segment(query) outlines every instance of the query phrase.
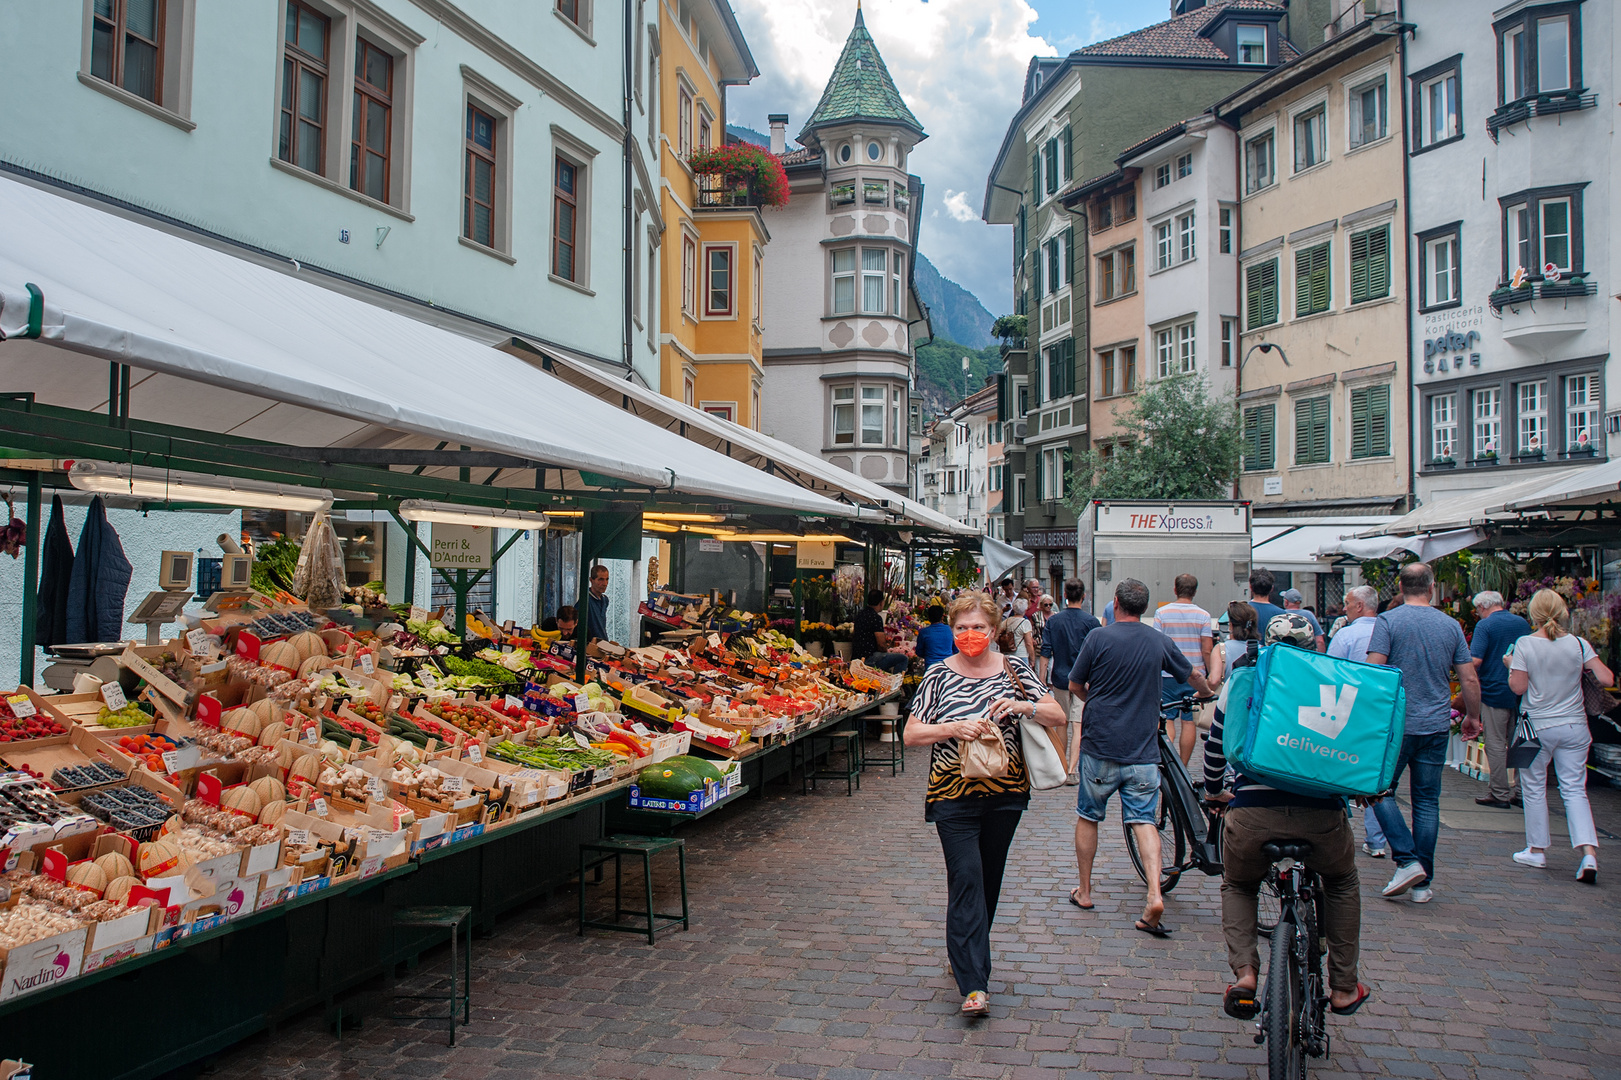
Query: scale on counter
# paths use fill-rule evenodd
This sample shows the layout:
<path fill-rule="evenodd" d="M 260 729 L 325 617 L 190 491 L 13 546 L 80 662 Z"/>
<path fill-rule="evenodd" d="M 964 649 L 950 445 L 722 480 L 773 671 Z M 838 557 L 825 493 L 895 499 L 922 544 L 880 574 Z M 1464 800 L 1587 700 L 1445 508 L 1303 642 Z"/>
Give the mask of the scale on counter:
<path fill-rule="evenodd" d="M 160 629 L 164 624 L 174 623 L 192 597 L 191 580 L 196 560 L 194 553 L 185 551 L 164 551 L 161 556 L 159 578 L 160 589 L 149 594 L 126 621 L 133 624 L 144 624 L 146 628 L 146 645 L 153 646 L 161 644 Z"/>

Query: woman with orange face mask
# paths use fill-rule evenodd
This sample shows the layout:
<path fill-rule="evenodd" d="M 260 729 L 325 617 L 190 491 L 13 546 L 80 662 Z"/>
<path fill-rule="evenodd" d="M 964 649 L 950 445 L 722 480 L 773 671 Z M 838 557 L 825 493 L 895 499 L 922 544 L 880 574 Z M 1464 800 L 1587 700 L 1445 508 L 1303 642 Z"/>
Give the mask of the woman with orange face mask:
<path fill-rule="evenodd" d="M 998 653 L 989 648 L 1002 617 L 997 601 L 983 592 L 969 592 L 952 601 L 946 617 L 958 652 L 929 667 L 912 702 L 904 734 L 906 746 L 932 746 L 924 819 L 936 825 L 946 862 L 947 880 L 946 943 L 952 971 L 964 999 L 962 1013 L 973 1018 L 989 1015 L 990 935 L 1010 843 L 1029 798 L 1030 785 L 1022 748 L 1019 718 L 1031 715 L 1044 726 L 1062 728 L 1067 716 L 1027 661 Z M 963 745 L 981 739 L 1000 739 L 1008 763 L 1001 776 L 965 777 Z"/>

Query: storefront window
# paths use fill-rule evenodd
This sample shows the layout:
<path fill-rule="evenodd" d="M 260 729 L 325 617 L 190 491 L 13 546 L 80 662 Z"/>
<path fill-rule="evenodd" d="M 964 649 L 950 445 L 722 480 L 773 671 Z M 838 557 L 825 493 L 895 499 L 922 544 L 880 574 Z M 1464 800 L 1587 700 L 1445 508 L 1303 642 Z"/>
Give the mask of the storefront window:
<path fill-rule="evenodd" d="M 1495 457 L 1500 449 L 1502 391 L 1500 387 L 1488 387 L 1473 391 L 1473 446 L 1475 458 Z"/>
<path fill-rule="evenodd" d="M 1542 452 L 1546 445 L 1547 425 L 1547 384 L 1545 380 L 1517 384 L 1517 399 L 1518 437 L 1516 453 L 1520 455 L 1534 455 Z"/>
<path fill-rule="evenodd" d="M 1569 450 L 1583 450 L 1596 445 L 1598 435 L 1600 401 L 1598 379 L 1591 375 L 1571 376 L 1566 379 L 1566 437 Z"/>
<path fill-rule="evenodd" d="M 1457 438 L 1457 396 L 1449 393 L 1432 396 L 1430 400 L 1431 442 L 1431 460 L 1453 459 Z"/>

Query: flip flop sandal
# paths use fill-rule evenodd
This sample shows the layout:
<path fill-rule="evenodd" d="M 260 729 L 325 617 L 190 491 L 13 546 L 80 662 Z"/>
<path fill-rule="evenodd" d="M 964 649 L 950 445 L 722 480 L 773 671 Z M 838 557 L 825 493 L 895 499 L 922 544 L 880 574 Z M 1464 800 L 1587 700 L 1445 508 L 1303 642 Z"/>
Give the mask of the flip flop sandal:
<path fill-rule="evenodd" d="M 983 1017 L 989 1014 L 989 998 L 987 993 L 977 991 L 968 995 L 962 1004 L 961 1011 L 965 1017 Z"/>
<path fill-rule="evenodd" d="M 1076 895 L 1079 891 L 1078 888 L 1071 891 L 1069 895 L 1069 902 L 1074 906 L 1080 909 L 1089 911 L 1094 909 L 1095 904 L 1082 904 L 1076 899 Z"/>
<path fill-rule="evenodd" d="M 1350 1005 L 1341 1007 L 1330 1006 L 1330 1010 L 1333 1014 L 1341 1016 L 1349 1016 L 1355 1014 L 1371 996 L 1371 990 L 1359 982 L 1357 986 L 1358 996 Z"/>
<path fill-rule="evenodd" d="M 1241 1021 L 1251 1021 L 1261 1012 L 1256 989 L 1244 989 L 1231 984 L 1226 990 L 1223 1002 L 1223 1010 L 1228 1016 Z"/>
<path fill-rule="evenodd" d="M 1158 938 L 1167 938 L 1174 932 L 1173 928 L 1162 923 L 1149 924 L 1140 918 L 1134 925 L 1134 929 Z"/>

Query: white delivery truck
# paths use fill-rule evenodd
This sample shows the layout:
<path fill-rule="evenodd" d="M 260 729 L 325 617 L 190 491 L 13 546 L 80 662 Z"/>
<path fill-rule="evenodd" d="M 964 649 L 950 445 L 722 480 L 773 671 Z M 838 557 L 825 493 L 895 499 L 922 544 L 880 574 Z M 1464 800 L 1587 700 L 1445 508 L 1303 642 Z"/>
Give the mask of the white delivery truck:
<path fill-rule="evenodd" d="M 1219 620 L 1231 600 L 1248 600 L 1248 578 L 1251 566 L 1251 507 L 1248 501 L 1203 501 L 1169 502 L 1095 499 L 1091 507 L 1091 579 L 1089 585 L 1093 613 L 1100 615 L 1120 582 L 1131 577 L 1147 584 L 1151 596 L 1146 619 L 1160 606 L 1175 601 L 1174 579 L 1182 573 L 1192 573 L 1199 581 L 1195 602 Z"/>

